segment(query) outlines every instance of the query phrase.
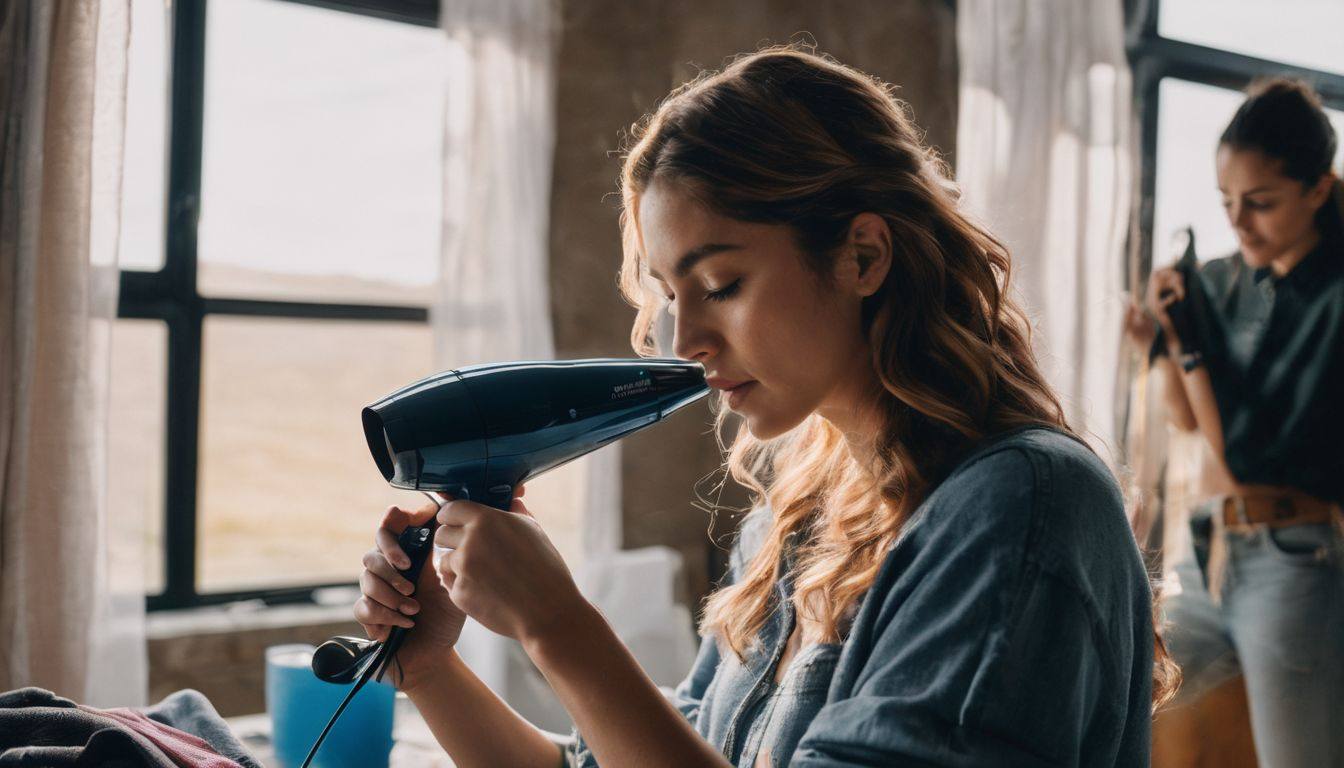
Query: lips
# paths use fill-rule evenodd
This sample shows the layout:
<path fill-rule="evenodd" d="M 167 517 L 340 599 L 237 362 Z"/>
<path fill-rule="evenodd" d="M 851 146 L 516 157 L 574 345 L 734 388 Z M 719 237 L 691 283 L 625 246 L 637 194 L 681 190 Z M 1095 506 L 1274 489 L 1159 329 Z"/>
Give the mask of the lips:
<path fill-rule="evenodd" d="M 742 385 L 750 382 L 750 380 L 733 380 L 720 377 L 706 377 L 706 383 L 712 388 L 728 391 L 732 390 Z"/>
<path fill-rule="evenodd" d="M 727 404 L 730 409 L 735 409 L 739 406 L 750 390 L 754 388 L 755 380 L 737 380 L 714 376 L 706 377 L 706 383 L 712 388 L 721 390 L 726 394 Z"/>

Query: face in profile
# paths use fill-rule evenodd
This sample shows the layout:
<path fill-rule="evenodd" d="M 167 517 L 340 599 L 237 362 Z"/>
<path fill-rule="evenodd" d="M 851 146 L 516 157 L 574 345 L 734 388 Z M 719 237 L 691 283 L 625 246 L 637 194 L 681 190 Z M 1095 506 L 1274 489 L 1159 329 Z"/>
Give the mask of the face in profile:
<path fill-rule="evenodd" d="M 703 363 L 711 385 L 724 392 L 728 407 L 741 415 L 753 436 L 764 441 L 788 432 L 815 411 L 843 425 L 845 414 L 851 413 L 871 367 L 860 323 L 860 296 L 854 292 L 852 282 L 842 276 L 829 286 L 809 269 L 790 226 L 743 222 L 715 214 L 674 184 L 659 182 L 649 186 L 639 201 L 637 222 L 653 285 L 667 299 L 675 330 L 673 355 Z"/>
<path fill-rule="evenodd" d="M 1255 149 L 1237 149 L 1224 144 L 1217 152 L 1217 177 L 1225 211 L 1239 241 L 1240 249 L 1247 264 L 1255 268 L 1270 266 L 1290 260 L 1294 263 L 1314 246 L 1318 236 L 1314 222 L 1315 213 L 1328 197 L 1331 179 L 1327 174 L 1316 185 L 1308 186 L 1282 174 L 1282 161 L 1270 157 Z"/>

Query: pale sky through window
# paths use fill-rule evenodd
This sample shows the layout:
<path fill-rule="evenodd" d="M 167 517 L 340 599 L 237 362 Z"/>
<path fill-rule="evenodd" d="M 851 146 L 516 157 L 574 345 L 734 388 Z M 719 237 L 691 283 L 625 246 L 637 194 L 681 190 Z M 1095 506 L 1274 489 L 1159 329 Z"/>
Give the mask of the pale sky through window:
<path fill-rule="evenodd" d="M 443 101 L 448 43 L 440 30 L 272 0 L 229 0 L 208 6 L 199 258 L 201 262 L 296 275 L 344 275 L 399 283 L 428 284 L 437 280 L 441 190 Z M 129 207 L 122 251 L 123 267 L 156 267 L 161 261 L 163 172 L 161 154 L 166 139 L 164 102 L 166 31 L 161 1 L 135 0 L 133 54 L 136 58 L 129 84 L 133 125 L 128 126 L 126 197 Z"/>

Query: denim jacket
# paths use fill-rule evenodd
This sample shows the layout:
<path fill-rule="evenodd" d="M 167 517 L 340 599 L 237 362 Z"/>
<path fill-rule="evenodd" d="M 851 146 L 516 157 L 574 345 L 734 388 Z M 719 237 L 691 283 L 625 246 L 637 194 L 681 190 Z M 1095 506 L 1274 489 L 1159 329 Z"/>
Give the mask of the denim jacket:
<path fill-rule="evenodd" d="M 1025 428 L 989 440 L 966 458 L 914 513 L 859 606 L 843 643 L 810 645 L 800 650 L 776 685 L 775 668 L 794 626 L 789 575 L 778 581 L 775 610 L 759 636 L 758 650 L 741 660 L 706 636 L 689 676 L 669 696 L 676 707 L 733 765 L 752 766 L 763 749 L 771 764 L 814 767 L 872 765 L 967 766 L 1125 766 L 1149 764 L 1153 640 L 1149 583 L 1111 473 L 1093 453 L 1071 437 L 1046 428 Z M 748 516 L 731 560 L 729 579 L 739 575 L 769 526 L 768 512 Z M 571 766 L 598 765 L 580 736 L 568 755 Z"/>

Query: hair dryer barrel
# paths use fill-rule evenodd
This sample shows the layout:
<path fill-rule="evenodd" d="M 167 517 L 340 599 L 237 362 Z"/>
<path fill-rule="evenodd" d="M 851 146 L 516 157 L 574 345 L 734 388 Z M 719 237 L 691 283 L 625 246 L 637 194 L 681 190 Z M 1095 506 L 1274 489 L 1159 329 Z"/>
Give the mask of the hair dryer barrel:
<path fill-rule="evenodd" d="M 366 439 L 379 470 L 390 484 L 400 488 L 444 491 L 459 497 L 481 499 L 482 495 L 507 497 L 514 485 L 650 425 L 708 393 L 702 366 L 682 360 L 654 359 L 599 359 L 591 360 L 518 362 L 474 366 L 441 373 L 404 387 L 364 409 L 362 416 Z"/>

